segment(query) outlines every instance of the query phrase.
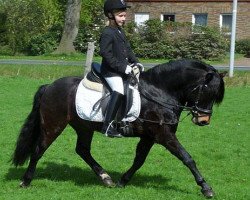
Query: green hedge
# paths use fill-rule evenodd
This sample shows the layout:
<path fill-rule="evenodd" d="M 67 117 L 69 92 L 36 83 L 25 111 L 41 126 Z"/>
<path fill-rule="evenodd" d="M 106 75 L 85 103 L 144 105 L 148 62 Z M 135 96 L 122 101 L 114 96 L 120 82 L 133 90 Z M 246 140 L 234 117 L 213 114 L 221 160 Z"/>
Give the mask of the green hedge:
<path fill-rule="evenodd" d="M 247 57 L 250 57 L 250 38 L 246 39 L 244 39 L 237 41 L 236 42 L 236 52 L 242 54 L 243 54 Z"/>
<path fill-rule="evenodd" d="M 228 39 L 224 37 L 218 29 L 211 27 L 196 27 L 189 23 L 163 22 L 157 19 L 151 19 L 146 22 L 144 26 L 138 27 L 132 22 L 126 24 L 125 29 L 127 37 L 131 44 L 132 48 L 137 56 L 143 58 L 157 58 L 176 59 L 180 58 L 203 59 L 212 60 L 219 59 L 224 56 L 228 50 L 229 44 Z M 14 35 L 8 34 L 8 43 L 6 43 L 7 39 L 3 37 L 6 36 L 6 27 L 1 29 L 0 30 L 0 36 L 1 47 L 0 50 L 0 54 L 7 54 L 14 53 L 18 50 L 28 55 L 39 55 L 52 52 L 57 46 L 60 40 L 63 24 L 60 20 L 51 24 L 46 29 L 46 31 L 36 31 L 32 30 L 33 33 L 25 34 L 26 41 L 24 38 L 19 40 L 19 34 Z M 101 20 L 101 15 L 97 9 L 94 13 L 98 16 L 99 21 L 91 21 L 94 23 L 80 22 L 79 32 L 74 45 L 79 52 L 86 53 L 87 49 L 87 42 L 92 41 L 96 41 L 96 49 L 95 53 L 98 54 L 99 50 L 98 42 L 101 31 L 105 23 Z M 237 43 L 237 52 L 242 53 L 249 54 L 249 39 L 248 41 L 248 46 L 246 41 Z M 6 13 L 2 12 L 0 19 L 2 25 L 6 24 Z M 41 0 L 36 0 L 37 2 L 41 2 Z"/>
<path fill-rule="evenodd" d="M 219 59 L 222 57 L 224 57 L 228 49 L 229 44 L 227 39 L 223 37 L 223 36 L 218 29 L 211 27 L 194 27 L 191 23 L 162 22 L 157 19 L 153 19 L 147 21 L 144 26 L 140 27 L 136 27 L 135 23 L 131 23 L 126 26 L 127 37 L 128 37 L 135 52 L 138 57 L 149 58 L 165 58 L 169 59 L 176 58 L 207 59 L 210 60 Z"/>
<path fill-rule="evenodd" d="M 56 24 L 61 23 L 64 15 L 62 11 L 60 10 L 56 0 L 24 0 L 14 0 L 10 1 L 0 1 L 0 23 L 1 31 L 0 35 L 2 42 L 9 46 L 12 55 L 19 53 L 24 53 L 30 55 L 29 48 L 31 43 L 31 39 L 40 35 L 48 33 L 51 28 Z"/>
<path fill-rule="evenodd" d="M 60 41 L 61 35 L 61 31 L 63 27 L 59 24 L 56 27 L 56 25 L 52 27 L 49 31 L 43 34 L 39 34 L 32 37 L 31 38 L 26 50 L 26 53 L 33 56 L 46 54 L 51 53 L 56 49 Z"/>

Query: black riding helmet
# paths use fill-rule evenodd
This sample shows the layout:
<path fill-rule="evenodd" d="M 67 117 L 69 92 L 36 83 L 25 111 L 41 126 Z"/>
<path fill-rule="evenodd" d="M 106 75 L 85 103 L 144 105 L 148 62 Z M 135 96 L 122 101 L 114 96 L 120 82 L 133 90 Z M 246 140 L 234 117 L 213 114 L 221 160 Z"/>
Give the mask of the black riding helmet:
<path fill-rule="evenodd" d="M 111 19 L 114 19 L 113 12 L 115 10 L 126 10 L 126 9 L 131 7 L 129 6 L 128 6 L 124 0 L 106 0 L 104 4 L 104 12 L 105 16 L 106 16 Z M 108 14 L 111 13 L 111 15 Z"/>

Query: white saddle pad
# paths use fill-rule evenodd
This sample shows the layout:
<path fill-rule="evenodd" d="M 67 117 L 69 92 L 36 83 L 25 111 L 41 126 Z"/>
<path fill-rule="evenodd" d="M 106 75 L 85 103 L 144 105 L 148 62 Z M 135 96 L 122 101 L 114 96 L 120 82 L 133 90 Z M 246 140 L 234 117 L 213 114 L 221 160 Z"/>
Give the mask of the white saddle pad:
<path fill-rule="evenodd" d="M 99 105 L 94 105 L 102 98 L 103 94 L 101 91 L 98 91 L 85 87 L 82 80 L 78 86 L 78 88 L 76 94 L 76 98 L 75 102 L 76 108 L 77 113 L 80 118 L 85 120 L 99 122 L 103 122 L 104 118 L 102 111 Z M 130 88 L 133 89 L 133 101 L 132 106 L 127 115 L 122 121 L 126 121 L 131 122 L 137 119 L 140 113 L 141 105 L 141 101 L 140 96 L 138 90 L 132 87 Z"/>

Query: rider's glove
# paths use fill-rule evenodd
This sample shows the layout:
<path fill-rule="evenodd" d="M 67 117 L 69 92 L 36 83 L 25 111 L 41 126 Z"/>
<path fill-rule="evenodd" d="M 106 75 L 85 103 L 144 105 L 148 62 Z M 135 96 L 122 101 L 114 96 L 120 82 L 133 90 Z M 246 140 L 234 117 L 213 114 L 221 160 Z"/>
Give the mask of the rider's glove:
<path fill-rule="evenodd" d="M 140 72 L 143 72 L 144 71 L 144 67 L 143 64 L 139 63 L 135 63 L 135 65 L 134 66 L 139 68 Z"/>
<path fill-rule="evenodd" d="M 129 65 L 127 65 L 125 72 L 125 74 L 130 74 L 132 70 L 132 67 Z"/>

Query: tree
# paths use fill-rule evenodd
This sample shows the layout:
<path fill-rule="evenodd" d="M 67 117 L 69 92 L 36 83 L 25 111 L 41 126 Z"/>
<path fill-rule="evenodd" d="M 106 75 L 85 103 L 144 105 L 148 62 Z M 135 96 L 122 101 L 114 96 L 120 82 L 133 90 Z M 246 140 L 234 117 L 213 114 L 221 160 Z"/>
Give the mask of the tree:
<path fill-rule="evenodd" d="M 81 8 L 81 0 L 68 0 L 67 5 L 66 13 L 65 15 L 65 19 L 64 28 L 61 40 L 59 45 L 57 49 L 54 53 L 55 54 L 61 54 L 63 53 L 68 54 L 73 53 L 75 52 L 75 48 L 73 44 L 74 41 L 78 33 L 79 25 L 80 14 Z"/>
<path fill-rule="evenodd" d="M 98 41 L 100 37 L 101 32 L 105 25 L 105 19 L 103 11 L 103 8 L 104 0 L 82 0 L 82 5 L 80 19 L 79 27 L 79 31 L 76 40 L 74 41 L 75 49 L 80 52 L 85 53 L 87 50 L 88 42 Z M 98 45 L 96 47 L 96 51 L 94 52 L 98 52 Z"/>
<path fill-rule="evenodd" d="M 0 0 L 0 12 L 2 16 L 1 19 L 2 23 L 0 25 L 3 32 L 0 36 L 2 41 L 4 41 L 4 45 L 8 46 L 10 49 L 12 54 L 21 53 L 26 53 L 29 44 L 32 37 L 41 34 L 46 33 L 55 23 L 59 21 L 61 14 L 62 13 L 58 10 L 58 6 L 55 0 L 10 0 Z"/>

